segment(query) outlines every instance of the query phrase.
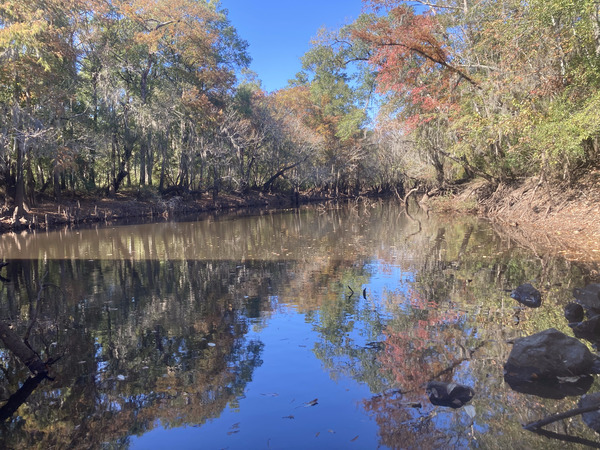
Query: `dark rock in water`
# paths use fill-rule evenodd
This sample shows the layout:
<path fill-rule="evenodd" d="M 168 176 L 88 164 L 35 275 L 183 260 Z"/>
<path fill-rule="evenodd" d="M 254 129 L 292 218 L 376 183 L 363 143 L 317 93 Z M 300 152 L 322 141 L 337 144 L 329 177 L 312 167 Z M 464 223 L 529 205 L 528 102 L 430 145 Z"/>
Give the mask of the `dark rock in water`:
<path fill-rule="evenodd" d="M 600 343 L 600 316 L 595 316 L 590 319 L 582 322 L 574 323 L 570 323 L 569 325 L 572 329 L 575 336 L 580 339 L 584 339 L 592 343 L 597 347 Z"/>
<path fill-rule="evenodd" d="M 524 305 L 532 308 L 536 308 L 540 306 L 542 300 L 540 292 L 529 283 L 521 285 L 511 292 L 511 297 L 516 300 L 520 303 Z"/>
<path fill-rule="evenodd" d="M 589 391 L 594 381 L 593 375 L 585 375 L 577 377 L 563 378 L 557 378 L 533 380 L 526 378 L 525 379 L 514 374 L 505 373 L 504 378 L 506 382 L 514 391 L 529 395 L 533 395 L 544 398 L 559 400 L 569 396 L 580 396 Z"/>
<path fill-rule="evenodd" d="M 587 309 L 594 314 L 591 315 L 600 314 L 600 284 L 590 284 L 582 288 L 576 288 L 573 290 L 573 294 L 577 301 L 581 304 Z"/>
<path fill-rule="evenodd" d="M 504 368 L 506 377 L 512 378 L 516 377 L 524 381 L 530 380 L 551 379 L 559 377 L 571 377 L 596 373 L 600 373 L 600 358 L 589 351 L 587 347 L 577 339 L 570 337 L 552 328 L 525 338 L 516 339 Z"/>
<path fill-rule="evenodd" d="M 600 433 L 600 411 L 590 411 L 582 414 L 582 418 L 584 422 L 590 428 Z M 598 406 L 600 409 L 600 394 L 599 392 L 587 395 L 584 395 L 579 401 L 578 407 L 582 408 Z"/>
<path fill-rule="evenodd" d="M 450 407 L 456 409 L 462 407 L 472 399 L 474 395 L 473 389 L 467 386 L 451 383 L 432 381 L 427 384 L 426 392 L 432 404 L 440 406 Z"/>
<path fill-rule="evenodd" d="M 581 304 L 575 303 L 573 302 L 566 305 L 564 309 L 564 313 L 565 317 L 570 323 L 574 323 L 583 321 L 585 314 L 584 309 Z"/>

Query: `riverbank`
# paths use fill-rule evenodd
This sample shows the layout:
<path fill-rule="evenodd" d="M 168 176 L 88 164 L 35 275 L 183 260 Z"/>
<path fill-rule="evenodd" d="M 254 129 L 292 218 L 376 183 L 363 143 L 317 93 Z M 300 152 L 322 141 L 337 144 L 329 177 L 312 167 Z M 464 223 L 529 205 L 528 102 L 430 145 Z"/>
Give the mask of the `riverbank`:
<path fill-rule="evenodd" d="M 598 263 L 600 259 L 600 170 L 589 174 L 574 186 L 543 183 L 535 178 L 511 185 L 502 184 L 495 186 L 483 180 L 476 180 L 460 187 L 450 196 L 437 196 L 426 200 L 434 209 L 446 212 L 457 211 L 464 213 L 474 213 L 491 220 L 501 233 L 539 254 L 554 255 L 573 261 Z M 95 223 L 108 224 L 162 220 L 204 213 L 222 213 L 251 208 L 282 209 L 302 203 L 332 200 L 326 196 L 302 195 L 297 199 L 287 195 L 252 191 L 244 195 L 222 194 L 215 202 L 210 194 L 191 196 L 175 196 L 164 199 L 157 196 L 142 197 L 139 193 L 124 193 L 112 198 L 72 197 L 64 199 L 60 205 L 51 199 L 40 199 L 24 216 L 14 217 L 8 209 L 0 214 L 0 233 L 15 231 L 51 230 L 66 226 L 84 226 Z"/>
<path fill-rule="evenodd" d="M 320 196 L 301 196 L 297 198 L 281 194 L 272 194 L 252 191 L 243 196 L 222 193 L 215 202 L 210 194 L 178 196 L 163 198 L 153 195 L 144 197 L 136 193 L 125 193 L 112 197 L 99 198 L 88 196 L 65 197 L 62 202 L 58 203 L 51 199 L 41 199 L 27 209 L 26 214 L 15 217 L 8 208 L 0 213 L 0 233 L 20 231 L 51 230 L 67 226 L 84 226 L 92 224 L 108 224 L 162 220 L 205 213 L 221 213 L 249 208 L 281 209 L 294 206 L 298 203 L 325 201 L 330 199 Z"/>
<path fill-rule="evenodd" d="M 585 262 L 600 262 L 600 169 L 590 173 L 573 185 L 557 183 L 552 184 L 541 182 L 540 178 L 533 178 L 514 185 L 501 184 L 496 186 L 482 180 L 478 180 L 461 187 L 449 200 L 437 198 L 431 200 L 432 207 L 446 209 L 449 204 L 458 210 L 465 209 L 473 211 L 488 219 L 510 238 L 539 254 L 549 254 L 561 256 L 570 261 Z"/>

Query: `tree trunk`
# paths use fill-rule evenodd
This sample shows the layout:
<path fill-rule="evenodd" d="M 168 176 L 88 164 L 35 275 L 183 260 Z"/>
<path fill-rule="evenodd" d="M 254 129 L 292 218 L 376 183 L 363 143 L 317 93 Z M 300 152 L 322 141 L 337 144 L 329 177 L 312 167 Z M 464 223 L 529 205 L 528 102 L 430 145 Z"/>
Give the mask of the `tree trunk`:
<path fill-rule="evenodd" d="M 146 183 L 146 164 L 147 148 L 147 144 L 145 139 L 142 139 L 142 141 L 140 147 L 140 167 L 139 182 L 140 186 L 144 186 Z"/>
<path fill-rule="evenodd" d="M 24 143 L 22 137 L 15 136 L 14 144 L 16 152 L 17 157 L 16 162 L 16 180 L 15 203 L 15 209 L 19 211 L 19 215 L 23 211 L 24 205 L 25 191 L 24 168 Z"/>
<path fill-rule="evenodd" d="M 162 162 L 160 179 L 159 186 L 159 192 L 162 192 L 164 188 L 166 172 L 167 160 L 168 152 L 168 148 L 170 140 L 170 125 L 168 125 L 166 131 L 165 142 L 162 149 Z"/>

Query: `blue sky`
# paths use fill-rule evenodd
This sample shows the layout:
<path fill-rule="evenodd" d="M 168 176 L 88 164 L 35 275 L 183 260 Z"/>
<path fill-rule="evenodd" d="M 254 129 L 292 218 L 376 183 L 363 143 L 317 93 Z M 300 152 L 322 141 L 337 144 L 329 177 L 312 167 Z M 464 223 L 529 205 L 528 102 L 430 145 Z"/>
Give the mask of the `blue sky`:
<path fill-rule="evenodd" d="M 329 29 L 335 29 L 356 19 L 364 6 L 360 0 L 221 0 L 221 6 L 229 11 L 228 17 L 240 36 L 249 43 L 249 53 L 253 60 L 250 69 L 257 73 L 263 84 L 263 88 L 270 92 L 285 87 L 288 80 L 293 78 L 301 68 L 300 58 L 310 47 L 310 41 L 323 26 Z"/>

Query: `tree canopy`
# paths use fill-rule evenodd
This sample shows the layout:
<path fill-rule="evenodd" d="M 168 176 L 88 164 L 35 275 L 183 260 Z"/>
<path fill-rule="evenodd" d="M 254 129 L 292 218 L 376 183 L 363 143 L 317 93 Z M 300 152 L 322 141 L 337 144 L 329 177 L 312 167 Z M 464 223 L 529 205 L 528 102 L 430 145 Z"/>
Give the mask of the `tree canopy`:
<path fill-rule="evenodd" d="M 290 192 L 320 190 L 334 195 L 397 191 L 412 180 L 434 187 L 479 176 L 496 183 L 535 175 L 544 180 L 573 180 L 598 165 L 600 54 L 600 6 L 594 1 L 477 2 L 446 0 L 416 1 L 366 0 L 363 15 L 338 30 L 321 30 L 302 59 L 303 69 L 283 90 L 265 93 L 257 76 L 247 71 L 250 60 L 247 43 L 240 37 L 218 1 L 174 0 L 167 2 L 148 0 L 106 2 L 7 0 L 0 7 L 0 183 L 9 204 L 22 213 L 43 194 L 60 201 L 64 192 L 114 195 L 125 188 L 141 193 L 212 193 L 215 198 L 223 191 L 243 193 L 256 189 Z"/>

